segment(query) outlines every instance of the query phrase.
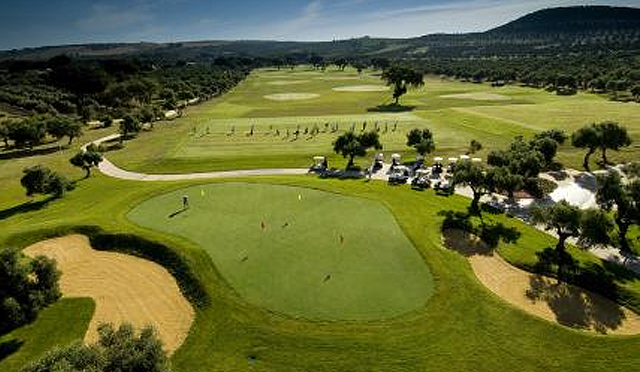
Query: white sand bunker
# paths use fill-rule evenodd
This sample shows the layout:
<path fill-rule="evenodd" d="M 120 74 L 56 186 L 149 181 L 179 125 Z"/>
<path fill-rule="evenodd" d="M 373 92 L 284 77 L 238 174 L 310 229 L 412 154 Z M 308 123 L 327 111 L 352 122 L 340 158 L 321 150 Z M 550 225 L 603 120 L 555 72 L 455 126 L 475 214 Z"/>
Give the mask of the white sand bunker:
<path fill-rule="evenodd" d="M 511 97 L 493 93 L 481 92 L 479 93 L 470 93 L 456 94 L 444 95 L 440 96 L 441 98 L 462 99 L 466 99 L 484 101 L 502 101 L 511 100 Z"/>
<path fill-rule="evenodd" d="M 97 329 L 100 323 L 110 322 L 116 325 L 126 322 L 138 328 L 150 325 L 155 327 L 166 351 L 172 353 L 180 347 L 186 338 L 194 319 L 194 310 L 182 294 L 173 276 L 165 269 L 156 263 L 132 256 L 118 253 L 97 251 L 92 249 L 87 237 L 80 235 L 72 235 L 66 237 L 47 240 L 33 245 L 25 249 L 24 253 L 32 257 L 42 255 L 55 259 L 62 273 L 60 285 L 64 297 L 91 297 L 95 302 L 96 307 L 84 340 L 89 343 L 97 340 Z"/>
<path fill-rule="evenodd" d="M 271 100 L 279 101 L 302 100 L 314 99 L 320 96 L 319 94 L 309 93 L 280 93 L 282 94 L 277 94 L 265 95 L 264 98 Z"/>
<path fill-rule="evenodd" d="M 640 315 L 633 312 L 595 293 L 544 276 L 532 274 L 512 266 L 496 254 L 483 242 L 478 238 L 461 230 L 449 229 L 442 234 L 445 246 L 457 251 L 467 257 L 478 280 L 492 292 L 514 306 L 538 317 L 570 327 L 603 334 L 635 335 L 640 333 Z"/>
<path fill-rule="evenodd" d="M 333 88 L 334 91 L 343 92 L 381 92 L 390 90 L 388 86 L 380 85 L 357 85 L 355 86 L 345 86 Z"/>
<path fill-rule="evenodd" d="M 273 81 L 266 83 L 269 85 L 279 86 L 294 85 L 301 84 L 309 82 L 309 80 L 275 80 L 277 81 Z"/>

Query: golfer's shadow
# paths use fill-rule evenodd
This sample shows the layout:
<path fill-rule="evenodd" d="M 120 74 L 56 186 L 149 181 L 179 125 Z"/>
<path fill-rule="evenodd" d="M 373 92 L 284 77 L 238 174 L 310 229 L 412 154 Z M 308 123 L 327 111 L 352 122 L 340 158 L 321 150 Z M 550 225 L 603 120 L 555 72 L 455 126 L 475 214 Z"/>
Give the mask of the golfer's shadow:
<path fill-rule="evenodd" d="M 168 218 L 173 218 L 183 213 L 189 209 L 187 208 L 183 208 L 169 215 Z"/>

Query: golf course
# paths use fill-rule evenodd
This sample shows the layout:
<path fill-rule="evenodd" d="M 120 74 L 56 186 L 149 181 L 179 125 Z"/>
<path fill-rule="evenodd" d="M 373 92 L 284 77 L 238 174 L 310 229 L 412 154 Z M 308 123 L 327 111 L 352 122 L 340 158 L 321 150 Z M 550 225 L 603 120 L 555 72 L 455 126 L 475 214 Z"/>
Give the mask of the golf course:
<path fill-rule="evenodd" d="M 554 248 L 557 238 L 516 218 L 489 208 L 478 215 L 469 212 L 469 198 L 373 180 L 322 178 L 314 174 L 200 179 L 159 182 L 112 178 L 94 168 L 89 176 L 68 162 L 81 146 L 116 133 L 114 127 L 89 129 L 70 146 L 51 153 L 0 160 L 0 245 L 59 257 L 66 265 L 78 260 L 104 259 L 102 269 L 86 267 L 94 290 L 70 292 L 62 285 L 62 298 L 42 311 L 35 321 L 0 336 L 0 372 L 16 372 L 51 349 L 85 339 L 107 297 L 123 292 L 122 303 L 139 291 L 139 313 L 102 318 L 133 322 L 138 328 L 153 320 L 170 346 L 170 361 L 174 371 L 602 371 L 633 371 L 640 365 L 640 274 L 566 243 L 581 282 L 571 287 L 542 275 L 531 276 L 546 249 Z M 640 105 L 611 101 L 597 94 L 556 95 L 543 90 L 513 85 L 472 84 L 437 76 L 425 76 L 424 86 L 410 90 L 396 106 L 379 71 L 298 66 L 292 69 L 258 68 L 230 92 L 184 109 L 180 118 L 156 122 L 152 128 L 114 147 L 116 140 L 104 143 L 104 158 L 130 172 L 170 175 L 217 171 L 309 168 L 315 156 L 326 156 L 329 166 L 344 170 L 347 160 L 333 151 L 332 143 L 341 133 L 377 130 L 387 161 L 394 152 L 410 163 L 417 157 L 414 149 L 405 145 L 411 128 L 431 129 L 436 145 L 429 158 L 465 155 L 472 139 L 484 145 L 474 156 L 484 159 L 491 150 L 507 149 L 516 136 L 530 138 L 541 131 L 559 128 L 569 133 L 587 124 L 611 119 L 625 126 L 636 143 L 608 155 L 614 163 L 626 163 L 640 157 Z M 75 187 L 61 198 L 42 196 L 26 197 L 20 183 L 24 167 L 44 164 L 72 178 Z M 581 168 L 584 151 L 565 143 L 559 147 L 557 159 L 567 168 Z M 446 234 L 451 228 L 483 232 L 481 251 L 468 251 L 475 237 Z M 74 256 L 63 238 L 79 239 L 87 245 Z M 355 160 L 363 169 L 370 166 L 374 150 Z M 77 271 L 61 264 L 63 285 Z M 174 306 L 168 310 L 161 303 L 167 297 Z M 515 281 L 495 283 L 500 277 Z"/>

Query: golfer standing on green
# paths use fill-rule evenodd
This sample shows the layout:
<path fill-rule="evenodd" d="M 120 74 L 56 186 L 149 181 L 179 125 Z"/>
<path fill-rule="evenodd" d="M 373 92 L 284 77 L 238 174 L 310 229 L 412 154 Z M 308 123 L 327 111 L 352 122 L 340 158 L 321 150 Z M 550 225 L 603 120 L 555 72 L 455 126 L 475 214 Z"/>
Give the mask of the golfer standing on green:
<path fill-rule="evenodd" d="M 183 195 L 182 199 L 183 203 L 183 209 L 188 209 L 189 207 L 189 199 L 188 195 Z"/>

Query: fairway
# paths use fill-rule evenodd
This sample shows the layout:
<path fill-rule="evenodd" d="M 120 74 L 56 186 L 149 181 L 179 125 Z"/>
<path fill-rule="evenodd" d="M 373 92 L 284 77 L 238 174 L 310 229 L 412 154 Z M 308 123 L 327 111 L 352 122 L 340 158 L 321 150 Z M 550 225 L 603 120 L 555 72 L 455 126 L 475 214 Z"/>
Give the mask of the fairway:
<path fill-rule="evenodd" d="M 230 183 L 192 187 L 152 198 L 133 209 L 127 216 L 139 225 L 185 237 L 197 243 L 208 252 L 220 272 L 237 292 L 249 302 L 277 312 L 304 318 L 330 320 L 367 320 L 395 317 L 423 306 L 434 290 L 431 275 L 424 260 L 404 234 L 389 211 L 378 202 L 308 189 L 282 186 Z M 183 195 L 189 196 L 190 208 L 182 210 Z"/>
<path fill-rule="evenodd" d="M 160 124 L 124 149 L 110 153 L 109 158 L 125 169 L 153 173 L 177 173 L 237 169 L 278 168 L 297 168 L 310 166 L 313 156 L 322 155 L 327 156 L 331 167 L 341 168 L 346 162 L 332 151 L 332 141 L 346 131 L 378 130 L 385 154 L 399 153 L 409 160 L 415 154 L 406 144 L 406 133 L 413 128 L 429 128 L 434 134 L 436 149 L 432 156 L 458 156 L 466 152 L 471 140 L 481 141 L 485 148 L 477 154 L 484 159 L 489 151 L 507 147 L 516 135 L 530 137 L 542 130 L 560 128 L 570 133 L 583 125 L 602 120 L 614 120 L 627 127 L 633 137 L 640 133 L 640 110 L 636 105 L 610 101 L 597 95 L 581 93 L 571 97 L 559 96 L 542 90 L 517 86 L 493 87 L 487 84 L 472 84 L 431 76 L 426 78 L 424 87 L 410 90 L 401 100 L 404 112 L 388 112 L 392 92 L 377 75 L 370 70 L 359 74 L 351 69 L 318 71 L 303 66 L 292 70 L 258 69 L 231 92 L 221 97 L 190 108 L 183 117 L 166 124 Z M 580 168 L 583 151 L 574 149 L 568 140 L 559 150 L 558 158 L 568 167 Z M 613 161 L 628 161 L 638 157 L 640 150 L 635 146 L 611 155 Z M 369 165 L 371 158 L 357 159 L 361 166 Z"/>

